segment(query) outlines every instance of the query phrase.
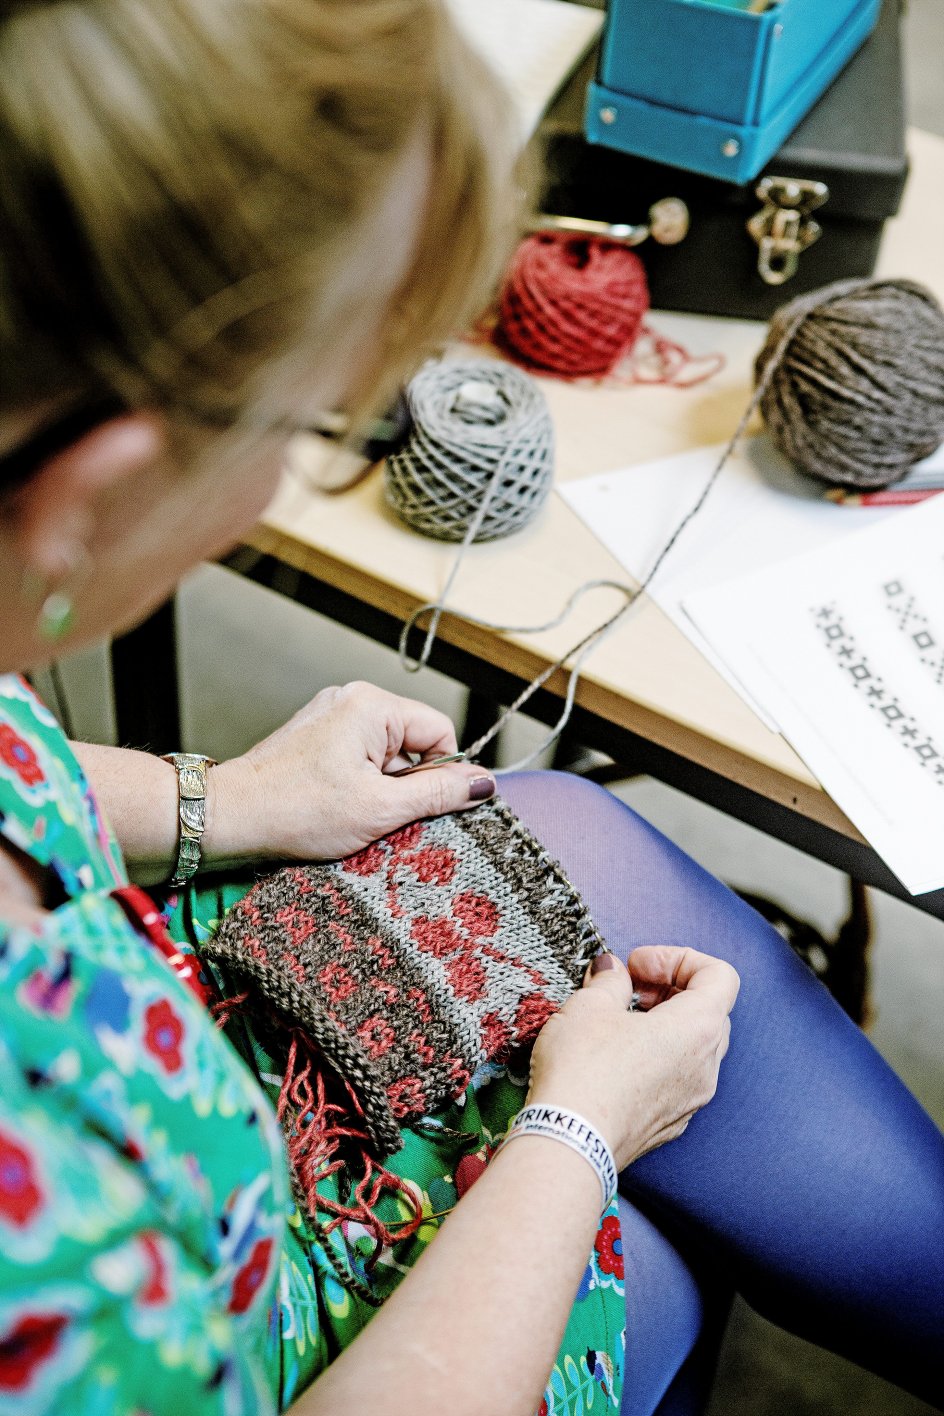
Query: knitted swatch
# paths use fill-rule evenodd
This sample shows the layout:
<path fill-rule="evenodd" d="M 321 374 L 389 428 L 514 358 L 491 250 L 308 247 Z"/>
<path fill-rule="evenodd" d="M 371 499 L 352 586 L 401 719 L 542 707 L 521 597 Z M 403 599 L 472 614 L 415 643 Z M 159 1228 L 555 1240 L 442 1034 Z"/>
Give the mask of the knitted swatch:
<path fill-rule="evenodd" d="M 242 994 L 237 1002 L 283 1033 L 288 1065 L 279 1106 L 297 1186 L 312 1216 L 323 1205 L 316 1191 L 321 1180 L 343 1167 L 361 1175 L 353 1205 L 326 1204 L 336 1223 L 355 1216 L 365 1223 L 382 1185 L 397 1182 L 379 1163 L 402 1146 L 400 1128 L 444 1107 L 463 1093 L 476 1070 L 486 1061 L 505 1059 L 535 1038 L 546 1020 L 580 984 L 589 959 L 604 945 L 580 898 L 560 869 L 505 805 L 491 801 L 469 812 L 413 823 L 341 862 L 287 867 L 262 880 L 235 906 L 202 952 L 210 962 L 222 966 Z M 371 1224 L 380 1239 L 390 1241 L 380 1225 Z"/>

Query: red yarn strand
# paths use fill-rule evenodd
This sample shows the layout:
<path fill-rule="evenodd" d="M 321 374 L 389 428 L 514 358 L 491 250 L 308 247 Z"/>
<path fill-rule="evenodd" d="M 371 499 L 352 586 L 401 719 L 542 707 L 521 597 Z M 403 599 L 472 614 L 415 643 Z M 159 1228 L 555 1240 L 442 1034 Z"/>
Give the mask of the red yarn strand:
<path fill-rule="evenodd" d="M 241 1011 L 249 996 L 248 992 L 244 992 L 229 998 L 219 1000 L 209 1006 L 209 1011 L 218 1029 L 224 1029 L 229 1023 L 232 1017 Z"/>

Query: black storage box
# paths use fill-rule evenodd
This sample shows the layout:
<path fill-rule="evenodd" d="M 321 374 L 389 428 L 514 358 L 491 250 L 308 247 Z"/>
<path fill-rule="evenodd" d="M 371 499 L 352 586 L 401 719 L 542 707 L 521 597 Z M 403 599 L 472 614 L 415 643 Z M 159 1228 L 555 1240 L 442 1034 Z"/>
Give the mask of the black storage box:
<path fill-rule="evenodd" d="M 907 175 L 901 48 L 899 32 L 900 0 L 886 0 L 877 29 L 755 181 L 741 187 L 587 143 L 582 134 L 586 88 L 595 71 L 596 55 L 591 55 L 554 103 L 534 139 L 547 176 L 541 209 L 551 214 L 596 219 L 612 223 L 645 224 L 651 204 L 668 197 L 682 198 L 690 211 L 690 231 L 678 245 L 660 245 L 650 238 L 641 246 L 653 307 L 764 320 L 790 298 L 838 279 L 872 274 L 885 220 L 898 210 Z M 801 204 L 813 183 L 825 184 L 829 194 L 810 216 L 777 215 L 776 201 L 791 202 L 791 190 L 773 184 L 774 205 L 761 201 L 756 190 L 765 177 L 796 183 Z M 810 219 L 822 233 L 796 255 L 794 273 L 782 278 L 794 261 L 765 246 L 768 278 L 761 275 L 761 247 L 746 227 L 752 216 L 759 236 L 772 229 L 776 238 L 799 231 L 800 242 L 811 234 Z"/>

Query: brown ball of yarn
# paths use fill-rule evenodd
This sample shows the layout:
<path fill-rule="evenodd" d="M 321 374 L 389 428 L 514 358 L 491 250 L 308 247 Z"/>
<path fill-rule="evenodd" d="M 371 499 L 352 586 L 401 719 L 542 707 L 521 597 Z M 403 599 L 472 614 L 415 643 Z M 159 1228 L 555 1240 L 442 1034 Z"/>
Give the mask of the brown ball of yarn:
<path fill-rule="evenodd" d="M 761 389 L 760 407 L 772 440 L 797 468 L 825 482 L 863 489 L 882 489 L 903 477 L 915 462 L 931 454 L 944 440 L 944 312 L 928 289 L 907 280 L 842 280 L 792 301 L 776 312 L 755 366 L 755 384 Z"/>

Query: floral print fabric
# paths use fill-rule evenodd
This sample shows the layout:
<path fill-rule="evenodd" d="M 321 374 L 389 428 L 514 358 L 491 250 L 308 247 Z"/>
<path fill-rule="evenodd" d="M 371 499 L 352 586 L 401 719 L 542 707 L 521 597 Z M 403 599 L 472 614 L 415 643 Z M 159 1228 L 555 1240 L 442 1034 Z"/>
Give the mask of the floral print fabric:
<path fill-rule="evenodd" d="M 38 930 L 0 927 L 0 1344 L 0 1412 L 125 1416 L 184 1411 L 247 1416 L 283 1410 L 357 1334 L 434 1236 L 446 1214 L 482 1171 L 523 1100 L 524 1081 L 499 1068 L 486 1069 L 454 1106 L 412 1129 L 389 1166 L 410 1181 L 428 1218 L 420 1230 L 365 1268 L 371 1242 L 353 1223 L 320 1242 L 291 1201 L 282 1144 L 271 1104 L 281 1085 L 281 1066 L 235 1012 L 224 1035 L 160 955 L 134 930 L 110 890 L 127 882 L 121 858 L 78 765 L 54 720 L 20 679 L 0 680 L 0 833 L 53 874 L 65 898 Z M 618 1219 L 614 1208 L 604 1217 L 541 1408 L 543 1416 L 618 1411 L 622 1377 L 624 1308 Z M 222 877 L 164 900 L 171 935 L 184 950 L 194 949 L 253 881 Z M 391 1228 L 408 1215 L 390 1195 L 381 1214 Z"/>
<path fill-rule="evenodd" d="M 65 900 L 37 927 L 0 928 L 0 1392 L 0 1413 L 103 1416 L 174 1412 L 275 1413 L 278 1400 L 267 1352 L 289 1200 L 280 1134 L 262 1090 L 196 1000 L 168 966 L 133 930 L 109 890 L 125 881 L 121 859 L 78 766 L 53 719 L 19 679 L 0 679 L 0 831 L 50 872 Z"/>
<path fill-rule="evenodd" d="M 0 676 L 0 834 L 40 865 L 49 868 L 67 897 L 89 889 L 110 889 L 127 881 L 119 849 L 55 718 L 36 697 L 27 682 L 15 676 Z"/>

